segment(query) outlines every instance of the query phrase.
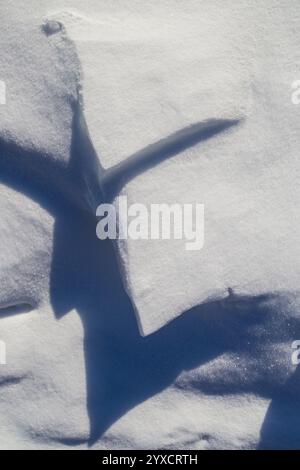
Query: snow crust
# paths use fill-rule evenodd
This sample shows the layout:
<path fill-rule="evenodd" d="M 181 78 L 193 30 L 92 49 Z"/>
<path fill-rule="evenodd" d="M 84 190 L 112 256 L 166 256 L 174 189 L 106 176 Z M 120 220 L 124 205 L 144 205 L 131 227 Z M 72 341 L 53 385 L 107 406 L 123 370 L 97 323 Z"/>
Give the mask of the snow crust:
<path fill-rule="evenodd" d="M 1 79 L 6 82 L 7 102 L 0 106 L 0 339 L 7 344 L 7 365 L 0 365 L 0 448 L 178 448 L 182 449 L 261 448 L 299 448 L 299 370 L 291 361 L 291 343 L 300 338 L 298 281 L 299 277 L 299 109 L 291 101 L 291 84 L 298 78 L 300 6 L 296 0 L 240 1 L 134 1 L 30 0 L 30 7 L 11 0 L 1 5 L 0 58 Z M 236 122 L 206 139 L 200 132 L 197 142 L 131 177 L 119 189 L 132 203 L 203 203 L 205 207 L 205 246 L 198 252 L 186 252 L 183 241 L 125 241 L 116 246 L 95 239 L 95 208 L 110 187 L 110 177 L 126 167 L 129 157 L 137 157 L 155 146 L 162 154 L 166 140 L 177 132 L 211 120 Z"/>

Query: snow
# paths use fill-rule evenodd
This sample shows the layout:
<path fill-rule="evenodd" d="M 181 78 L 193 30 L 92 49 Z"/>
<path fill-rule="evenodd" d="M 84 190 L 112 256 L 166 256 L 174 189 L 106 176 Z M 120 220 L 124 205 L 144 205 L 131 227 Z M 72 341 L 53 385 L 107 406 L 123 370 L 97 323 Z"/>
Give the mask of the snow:
<path fill-rule="evenodd" d="M 298 78 L 300 9 L 297 0 L 235 1 L 219 0 L 161 1 L 30 0 L 30 8 L 12 0 L 1 6 L 1 77 L 7 95 L 0 107 L 0 326 L 0 340 L 6 343 L 7 365 L 0 365 L 0 448 L 193 449 L 299 448 L 298 409 L 298 368 L 291 363 L 292 342 L 300 338 L 298 282 L 300 271 L 299 234 L 299 108 L 291 102 L 292 84 Z M 185 240 L 124 240 L 116 244 L 96 239 L 96 207 L 105 198 L 112 199 L 126 195 L 129 203 L 202 203 L 205 207 L 205 245 L 200 251 L 186 251 Z"/>
<path fill-rule="evenodd" d="M 83 15 L 66 11 L 56 15 L 65 25 L 78 50 L 84 72 L 83 87 L 85 114 L 91 138 L 102 165 L 107 168 L 183 128 L 212 119 L 239 119 L 239 125 L 204 141 L 199 135 L 199 144 L 184 151 L 154 168 L 139 175 L 127 184 L 125 191 L 131 202 L 152 203 L 186 203 L 197 201 L 204 204 L 206 217 L 205 246 L 199 253 L 186 253 L 183 241 L 130 241 L 120 249 L 126 271 L 128 290 L 136 309 L 142 334 L 150 334 L 189 308 L 212 299 L 222 299 L 228 297 L 228 289 L 233 289 L 235 295 L 259 295 L 263 293 L 297 289 L 300 265 L 292 261 L 299 258 L 298 238 L 300 225 L 297 207 L 291 208 L 291 201 L 299 199 L 297 113 L 290 99 L 295 64 L 283 54 L 286 49 L 294 59 L 299 53 L 296 47 L 294 29 L 284 29 L 284 25 L 295 21 L 295 13 L 282 7 L 278 9 L 266 6 L 254 14 L 241 6 L 225 11 L 218 1 L 204 9 L 201 5 L 187 8 L 182 16 L 171 15 L 171 7 L 152 5 L 144 12 L 122 11 L 113 16 L 105 14 L 88 19 Z M 269 14 L 267 35 L 255 16 L 260 11 L 264 15 Z M 274 72 L 274 81 L 264 81 L 269 69 Z M 280 47 L 273 51 L 277 43 L 276 32 L 280 34 Z M 257 55 L 257 46 L 260 41 L 264 46 Z M 282 20 L 278 25 L 279 9 Z M 124 23 L 129 26 L 124 33 Z M 101 69 L 99 76 L 94 70 Z"/>

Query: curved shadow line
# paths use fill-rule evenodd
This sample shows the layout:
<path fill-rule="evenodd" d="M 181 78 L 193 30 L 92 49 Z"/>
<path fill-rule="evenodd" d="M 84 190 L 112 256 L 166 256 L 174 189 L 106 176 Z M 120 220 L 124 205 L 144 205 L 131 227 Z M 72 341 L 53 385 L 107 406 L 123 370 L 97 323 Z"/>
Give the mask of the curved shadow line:
<path fill-rule="evenodd" d="M 206 121 L 200 122 L 184 128 L 155 143 L 150 145 L 130 156 L 130 157 L 105 171 L 101 182 L 105 196 L 111 201 L 121 190 L 124 185 L 139 174 L 144 172 L 150 168 L 155 166 L 167 159 L 175 156 L 187 149 L 207 140 L 228 129 L 241 123 L 241 119 L 229 120 L 231 119 L 211 119 Z"/>

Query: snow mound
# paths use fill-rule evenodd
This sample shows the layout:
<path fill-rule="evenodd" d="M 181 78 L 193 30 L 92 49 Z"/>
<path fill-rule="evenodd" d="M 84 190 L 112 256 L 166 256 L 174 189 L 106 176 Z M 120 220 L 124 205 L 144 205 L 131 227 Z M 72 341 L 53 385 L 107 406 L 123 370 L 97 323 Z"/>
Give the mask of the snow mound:
<path fill-rule="evenodd" d="M 298 280 L 299 276 L 299 138 L 297 109 L 290 101 L 290 85 L 295 79 L 295 63 L 299 63 L 299 2 L 290 0 L 279 3 L 245 1 L 224 4 L 224 0 L 179 2 L 120 2 L 78 1 L 78 12 L 70 9 L 70 0 L 56 0 L 52 2 L 31 0 L 32 9 L 10 1 L 1 11 L 1 77 L 6 83 L 7 103 L 0 106 L 0 284 L 1 340 L 7 344 L 7 365 L 0 365 L 0 439 L 2 448 L 191 448 L 299 448 L 299 368 L 291 363 L 292 342 L 300 337 Z M 120 194 L 127 195 L 129 203 L 203 203 L 205 207 L 205 246 L 198 252 L 186 252 L 183 240 L 128 240 L 118 246 L 121 268 L 111 243 L 96 240 L 95 205 Z"/>

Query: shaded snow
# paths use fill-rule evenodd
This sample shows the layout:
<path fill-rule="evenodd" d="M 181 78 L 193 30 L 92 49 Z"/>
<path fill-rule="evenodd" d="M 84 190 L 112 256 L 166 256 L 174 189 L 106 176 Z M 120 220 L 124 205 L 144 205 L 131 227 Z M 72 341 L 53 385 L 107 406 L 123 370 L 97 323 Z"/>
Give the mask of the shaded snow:
<path fill-rule="evenodd" d="M 31 9 L 9 0 L 1 9 L 1 79 L 7 83 L 7 105 L 0 105 L 0 279 L 0 339 L 7 343 L 7 366 L 0 366 L 0 448 L 9 448 L 192 448 L 234 448 L 299 447 L 298 402 L 299 369 L 291 364 L 291 343 L 299 337 L 299 258 L 298 109 L 290 103 L 291 84 L 297 77 L 300 8 L 297 1 L 238 2 L 220 1 L 160 2 L 110 1 L 30 0 Z M 200 252 L 186 252 L 183 241 L 129 241 L 117 247 L 96 239 L 95 206 L 109 193 L 114 196 L 121 190 L 132 202 L 151 203 L 196 202 L 205 203 L 205 246 Z M 209 137 L 202 131 L 208 123 L 218 125 Z M 114 185 L 125 171 L 127 184 Z"/>

